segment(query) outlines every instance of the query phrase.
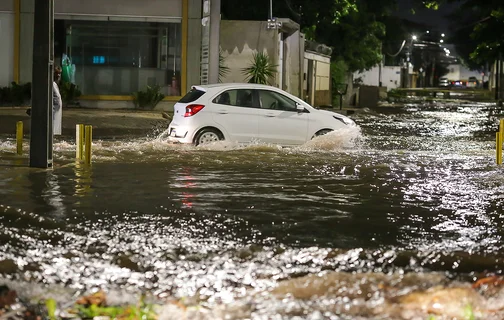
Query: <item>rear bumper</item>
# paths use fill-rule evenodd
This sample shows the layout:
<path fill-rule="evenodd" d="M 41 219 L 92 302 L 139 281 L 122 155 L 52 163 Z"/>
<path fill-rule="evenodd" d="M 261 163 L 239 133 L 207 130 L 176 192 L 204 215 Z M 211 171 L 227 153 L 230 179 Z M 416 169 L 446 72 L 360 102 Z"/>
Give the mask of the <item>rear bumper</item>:
<path fill-rule="evenodd" d="M 179 126 L 176 124 L 170 124 L 169 128 L 168 129 L 168 140 L 173 142 L 186 143 L 192 143 L 193 132 L 188 128 L 183 126 Z"/>

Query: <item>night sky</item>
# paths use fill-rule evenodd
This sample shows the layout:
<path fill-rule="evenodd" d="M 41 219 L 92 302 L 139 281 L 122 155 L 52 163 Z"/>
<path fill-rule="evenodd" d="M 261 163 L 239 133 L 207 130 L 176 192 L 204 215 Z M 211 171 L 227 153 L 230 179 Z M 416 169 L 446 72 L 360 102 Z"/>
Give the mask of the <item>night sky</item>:
<path fill-rule="evenodd" d="M 437 28 L 440 32 L 449 33 L 450 22 L 445 16 L 450 13 L 456 8 L 461 5 L 459 2 L 449 3 L 444 3 L 440 5 L 438 10 L 422 9 L 416 9 L 414 14 L 411 13 L 412 4 L 412 0 L 398 0 L 398 6 L 399 16 L 418 23 L 429 24 Z"/>

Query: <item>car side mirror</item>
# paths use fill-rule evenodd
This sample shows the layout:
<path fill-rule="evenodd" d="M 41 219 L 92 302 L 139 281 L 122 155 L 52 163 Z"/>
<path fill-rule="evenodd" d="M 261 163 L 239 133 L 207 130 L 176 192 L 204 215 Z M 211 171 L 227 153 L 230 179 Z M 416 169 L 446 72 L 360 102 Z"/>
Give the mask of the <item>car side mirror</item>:
<path fill-rule="evenodd" d="M 304 112 L 305 109 L 304 106 L 298 103 L 296 104 L 296 108 L 299 113 Z"/>

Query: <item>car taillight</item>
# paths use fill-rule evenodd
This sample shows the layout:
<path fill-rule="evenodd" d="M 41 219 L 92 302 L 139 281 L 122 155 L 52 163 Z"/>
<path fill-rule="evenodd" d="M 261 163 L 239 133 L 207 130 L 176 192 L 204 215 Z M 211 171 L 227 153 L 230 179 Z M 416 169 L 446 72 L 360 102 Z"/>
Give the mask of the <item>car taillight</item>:
<path fill-rule="evenodd" d="M 196 114 L 200 111 L 205 107 L 204 105 L 194 104 L 195 105 L 190 105 L 186 106 L 186 111 L 184 115 L 184 117 L 190 117 Z"/>

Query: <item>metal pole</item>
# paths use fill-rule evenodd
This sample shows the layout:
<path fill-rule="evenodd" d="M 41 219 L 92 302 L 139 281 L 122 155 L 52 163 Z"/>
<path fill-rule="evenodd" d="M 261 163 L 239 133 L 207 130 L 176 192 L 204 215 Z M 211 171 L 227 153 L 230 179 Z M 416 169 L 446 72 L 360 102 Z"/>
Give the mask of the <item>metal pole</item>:
<path fill-rule="evenodd" d="M 83 160 L 84 158 L 84 148 L 85 142 L 84 144 L 85 138 L 85 129 L 84 124 L 77 124 L 76 127 L 76 159 L 79 160 Z"/>
<path fill-rule="evenodd" d="M 504 97 L 503 75 L 504 67 L 502 57 L 502 52 L 500 52 L 499 55 L 499 93 L 498 102 L 501 103 L 501 101 Z"/>
<path fill-rule="evenodd" d="M 32 99 L 30 145 L 30 167 L 45 168 L 52 167 L 53 155 L 53 134 L 52 111 L 53 77 L 53 62 L 54 54 L 53 50 L 54 12 L 54 0 L 35 0 L 34 27 L 33 52 L 32 93 Z"/>
<path fill-rule="evenodd" d="M 269 19 L 272 19 L 273 17 L 272 11 L 273 11 L 272 7 L 273 3 L 272 5 L 272 0 L 270 0 L 270 6 L 269 10 L 270 8 L 269 15 Z"/>
<path fill-rule="evenodd" d="M 85 128 L 85 163 L 87 164 L 91 164 L 92 150 L 92 126 L 90 125 L 86 125 Z"/>
<path fill-rule="evenodd" d="M 220 15 L 221 9 L 221 0 L 210 0 L 210 30 L 209 49 L 208 82 L 210 84 L 218 83 L 219 69 L 220 34 L 220 27 L 221 19 Z"/>
<path fill-rule="evenodd" d="M 16 133 L 17 149 L 17 153 L 18 155 L 22 155 L 23 153 L 23 123 L 22 121 L 18 121 L 16 124 Z"/>
<path fill-rule="evenodd" d="M 498 101 L 499 99 L 499 88 L 501 84 L 500 81 L 501 68 L 501 64 L 499 59 L 497 59 L 495 63 L 495 100 Z"/>

